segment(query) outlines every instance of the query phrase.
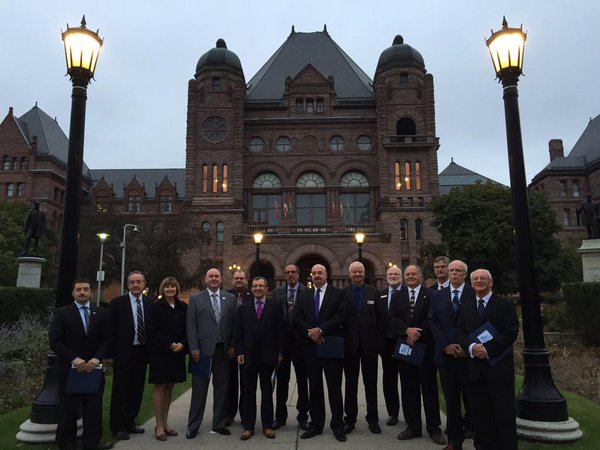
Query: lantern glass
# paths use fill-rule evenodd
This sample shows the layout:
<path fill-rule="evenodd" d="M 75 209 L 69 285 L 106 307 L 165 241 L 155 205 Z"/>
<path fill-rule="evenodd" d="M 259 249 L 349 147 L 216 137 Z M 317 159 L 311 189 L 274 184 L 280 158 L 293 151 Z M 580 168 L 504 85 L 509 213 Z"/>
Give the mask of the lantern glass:
<path fill-rule="evenodd" d="M 521 28 L 509 28 L 504 21 L 503 29 L 494 33 L 486 42 L 491 55 L 495 70 L 498 77 L 507 69 L 516 70 L 520 74 L 522 71 L 523 64 L 524 48 L 527 35 Z"/>
<path fill-rule="evenodd" d="M 255 233 L 253 237 L 254 237 L 255 244 L 259 245 L 260 244 L 261 244 L 263 237 L 262 233 Z"/>
<path fill-rule="evenodd" d="M 67 70 L 70 75 L 73 70 L 86 71 L 90 77 L 93 77 L 99 54 L 103 41 L 97 34 L 83 27 L 68 28 L 62 35 L 65 51 Z"/>
<path fill-rule="evenodd" d="M 355 234 L 355 238 L 358 245 L 363 244 L 365 238 L 365 234 L 360 232 Z"/>

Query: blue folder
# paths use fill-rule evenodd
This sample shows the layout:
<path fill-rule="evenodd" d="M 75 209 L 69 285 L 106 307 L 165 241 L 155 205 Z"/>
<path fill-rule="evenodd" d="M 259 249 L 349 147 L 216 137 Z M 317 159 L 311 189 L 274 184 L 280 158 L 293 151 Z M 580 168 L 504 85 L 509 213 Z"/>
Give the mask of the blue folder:
<path fill-rule="evenodd" d="M 486 322 L 468 335 L 469 338 L 472 343 L 484 343 L 489 341 L 496 337 L 498 332 L 490 321 L 486 321 Z M 490 365 L 495 365 L 499 361 L 505 356 L 510 353 L 512 353 L 512 346 L 508 346 L 508 348 L 498 355 L 488 360 Z"/>
<path fill-rule="evenodd" d="M 212 366 L 212 358 L 205 355 L 201 355 L 198 362 L 194 362 L 194 361 L 190 354 L 189 361 L 188 372 L 192 374 L 208 380 L 210 378 Z"/>
<path fill-rule="evenodd" d="M 421 367 L 423 363 L 427 345 L 421 342 L 416 342 L 411 348 L 405 338 L 399 338 L 397 342 L 396 348 L 394 352 L 393 357 L 402 361 Z"/>
<path fill-rule="evenodd" d="M 103 371 L 102 367 L 98 367 L 90 372 L 79 372 L 76 367 L 71 367 L 69 371 L 65 392 L 69 394 L 86 394 L 97 393 L 100 389 Z"/>
<path fill-rule="evenodd" d="M 324 338 L 324 343 L 316 345 L 316 351 L 317 357 L 325 358 L 342 359 L 344 358 L 344 338 L 340 336 L 328 336 Z"/>

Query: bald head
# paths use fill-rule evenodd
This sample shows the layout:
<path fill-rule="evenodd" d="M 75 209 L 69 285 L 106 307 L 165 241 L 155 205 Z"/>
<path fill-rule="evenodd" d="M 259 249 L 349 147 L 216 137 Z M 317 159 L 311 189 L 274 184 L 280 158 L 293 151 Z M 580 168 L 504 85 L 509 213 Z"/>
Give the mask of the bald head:
<path fill-rule="evenodd" d="M 320 288 L 327 282 L 327 270 L 322 264 L 317 264 L 312 267 L 311 272 L 311 276 L 312 282 L 315 287 Z"/>

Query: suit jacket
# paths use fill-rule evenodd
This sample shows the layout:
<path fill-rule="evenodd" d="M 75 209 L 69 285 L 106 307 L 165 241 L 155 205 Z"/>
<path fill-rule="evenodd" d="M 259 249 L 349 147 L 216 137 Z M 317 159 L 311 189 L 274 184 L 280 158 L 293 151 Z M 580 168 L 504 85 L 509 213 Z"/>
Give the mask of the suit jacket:
<path fill-rule="evenodd" d="M 421 337 L 418 341 L 427 345 L 426 354 L 425 356 L 431 360 L 433 357 L 433 339 L 429 328 L 428 317 L 430 298 L 432 292 L 423 285 L 421 285 L 416 301 L 414 312 L 411 318 L 409 301 L 410 297 L 410 287 L 393 294 L 391 309 L 389 313 L 388 332 L 388 336 L 396 338 L 402 337 L 406 337 L 406 329 L 410 327 L 417 327 L 422 329 Z"/>
<path fill-rule="evenodd" d="M 389 354 L 393 353 L 395 349 L 394 346 L 395 346 L 396 338 L 390 337 L 389 330 L 389 322 L 391 315 L 390 315 L 393 310 L 393 305 L 394 301 L 398 301 L 399 295 L 394 296 L 393 294 L 390 300 L 389 309 L 387 305 L 389 286 L 384 289 L 380 291 L 380 301 L 383 302 L 386 312 L 382 320 L 381 327 L 385 336 L 384 345 L 382 352 Z M 400 291 L 406 290 L 406 287 L 401 283 L 399 290 Z"/>
<path fill-rule="evenodd" d="M 483 315 L 480 319 L 477 310 L 477 301 L 476 297 L 460 302 L 457 326 L 459 330 L 458 340 L 468 355 L 468 347 L 472 342 L 467 335 L 489 320 L 499 333 L 492 340 L 483 344 L 490 358 L 501 355 L 506 349 L 510 349 L 509 353 L 503 357 L 493 366 L 489 364 L 489 359 L 469 358 L 469 378 L 474 381 L 483 376 L 487 380 L 497 382 L 509 382 L 514 379 L 514 364 L 512 346 L 518 335 L 519 323 L 514 302 L 492 293 Z"/>
<path fill-rule="evenodd" d="M 272 293 L 272 298 L 281 310 L 283 315 L 284 323 L 283 348 L 283 356 L 289 359 L 296 349 L 301 345 L 303 337 L 299 332 L 295 324 L 295 312 L 300 296 L 307 288 L 300 283 L 297 283 L 296 302 L 294 306 L 294 314 L 290 317 L 288 317 L 287 293 L 288 284 L 285 284 L 275 289 Z"/>
<path fill-rule="evenodd" d="M 358 312 L 354 304 L 354 285 L 350 284 L 343 288 L 344 300 L 349 306 L 344 328 L 344 346 L 345 356 L 355 356 L 362 348 L 362 352 L 367 355 L 377 355 L 381 350 L 387 331 L 383 326 L 387 312 L 387 296 L 384 303 L 376 288 L 364 283 L 362 303 Z"/>
<path fill-rule="evenodd" d="M 254 300 L 254 296 L 253 295 L 249 289 L 245 289 L 242 294 L 242 303 L 245 303 L 250 302 Z M 237 303 L 237 292 L 235 288 L 233 288 L 227 291 L 227 292 L 232 294 L 236 300 Z"/>
<path fill-rule="evenodd" d="M 453 309 L 452 302 L 452 292 L 453 288 L 451 286 L 434 292 L 430 300 L 428 321 L 434 341 L 434 362 L 438 365 L 446 366 L 448 358 L 454 358 L 445 354 L 443 350 L 447 345 L 458 343 L 458 334 L 459 330 L 456 326 L 457 316 Z M 465 284 L 460 299 L 461 303 L 475 298 L 475 292 L 471 286 Z"/>
<path fill-rule="evenodd" d="M 111 353 L 114 359 L 114 367 L 128 366 L 133 346 L 135 330 L 133 319 L 132 307 L 128 293 L 115 298 L 110 302 L 109 309 L 110 335 Z M 141 296 L 143 308 L 145 329 L 148 329 L 148 324 L 152 321 L 153 300 L 143 295 Z M 145 336 L 148 337 L 148 331 Z"/>
<path fill-rule="evenodd" d="M 343 336 L 343 331 L 342 326 L 348 313 L 349 306 L 345 300 L 342 291 L 328 284 L 325 294 L 321 299 L 321 304 L 318 317 L 315 317 L 314 306 L 315 289 L 305 289 L 297 299 L 298 304 L 295 309 L 295 323 L 299 333 L 303 336 L 302 343 L 303 354 L 308 357 L 316 357 L 316 344 L 307 335 L 307 330 L 312 328 L 319 327 L 322 331 L 325 339 L 329 336 Z"/>
<path fill-rule="evenodd" d="M 190 352 L 197 351 L 212 358 L 216 346 L 218 326 L 208 289 L 204 290 L 191 296 L 186 315 L 186 328 L 188 344 Z M 225 354 L 233 344 L 233 337 L 234 321 L 238 306 L 234 296 L 227 292 L 221 291 L 221 313 L 220 328 L 224 346 Z"/>
<path fill-rule="evenodd" d="M 55 312 L 49 331 L 49 346 L 58 356 L 58 371 L 60 380 L 66 380 L 72 361 L 78 357 L 87 361 L 95 357 L 101 362 L 109 354 L 108 317 L 108 311 L 104 308 L 90 305 L 90 316 L 89 331 L 86 335 L 78 306 L 74 303 L 58 308 Z"/>
<path fill-rule="evenodd" d="M 282 353 L 283 345 L 283 329 L 284 323 L 280 306 L 271 299 L 265 301 L 260 319 L 257 316 L 254 301 L 244 303 L 239 307 L 235 322 L 235 347 L 237 355 L 244 355 L 245 365 L 266 366 L 276 366 L 278 362 L 278 355 Z"/>

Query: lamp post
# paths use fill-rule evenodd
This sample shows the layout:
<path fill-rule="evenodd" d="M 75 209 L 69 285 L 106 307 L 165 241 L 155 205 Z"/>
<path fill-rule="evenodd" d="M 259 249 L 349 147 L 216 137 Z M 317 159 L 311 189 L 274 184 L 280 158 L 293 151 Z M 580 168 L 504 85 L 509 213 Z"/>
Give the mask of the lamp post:
<path fill-rule="evenodd" d="M 263 238 L 263 234 L 259 232 L 258 232 L 253 235 L 254 241 L 256 245 L 256 256 L 255 260 L 256 272 L 256 276 L 260 276 L 261 275 L 260 264 L 260 246 Z"/>
<path fill-rule="evenodd" d="M 100 247 L 100 251 L 99 268 L 97 274 L 97 280 L 98 284 L 97 291 L 97 299 L 96 306 L 100 306 L 101 296 L 101 285 L 104 280 L 103 261 L 103 248 L 105 240 L 110 236 L 106 233 L 98 233 L 97 235 L 100 240 L 101 245 Z"/>
<path fill-rule="evenodd" d="M 501 31 L 494 32 L 486 42 L 492 58 L 496 74 L 503 86 L 505 115 L 513 213 L 516 242 L 516 254 L 521 302 L 524 344 L 523 356 L 524 364 L 524 381 L 517 398 L 517 415 L 519 419 L 538 422 L 560 422 L 569 420 L 566 401 L 555 385 L 550 371 L 549 354 L 545 347 L 540 308 L 539 292 L 534 264 L 532 238 L 520 121 L 517 84 L 522 73 L 524 46 L 527 36 L 522 28 L 509 28 L 504 17 Z M 551 437 L 522 432 L 522 421 L 519 425 L 519 434 L 545 440 L 556 440 Z M 552 429 L 547 431 L 561 434 Z M 541 430 L 545 427 L 541 425 L 537 430 Z M 582 435 L 578 429 L 579 434 L 574 440 Z"/>
<path fill-rule="evenodd" d="M 355 239 L 358 246 L 358 261 L 362 263 L 362 246 L 364 242 L 365 236 L 365 234 L 361 232 L 357 232 L 355 235 Z"/>
<path fill-rule="evenodd" d="M 123 228 L 123 239 L 119 245 L 122 249 L 121 272 L 121 294 L 123 295 L 125 292 L 125 278 L 126 244 L 127 230 L 130 229 L 134 232 L 138 231 L 137 225 L 133 224 L 126 224 Z"/>
<path fill-rule="evenodd" d="M 234 274 L 236 271 L 241 270 L 241 266 L 236 264 L 233 264 L 228 266 L 228 271 L 229 269 L 230 273 Z"/>

